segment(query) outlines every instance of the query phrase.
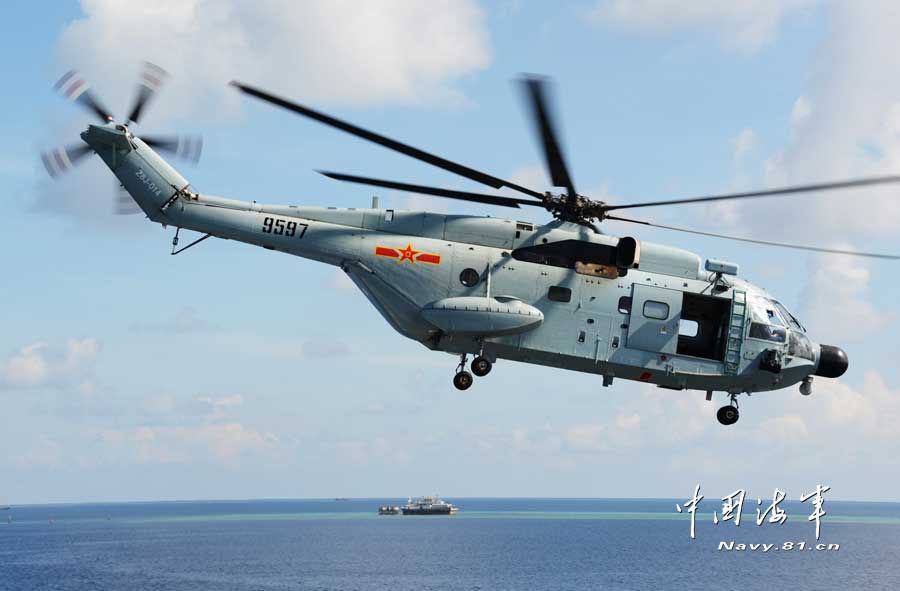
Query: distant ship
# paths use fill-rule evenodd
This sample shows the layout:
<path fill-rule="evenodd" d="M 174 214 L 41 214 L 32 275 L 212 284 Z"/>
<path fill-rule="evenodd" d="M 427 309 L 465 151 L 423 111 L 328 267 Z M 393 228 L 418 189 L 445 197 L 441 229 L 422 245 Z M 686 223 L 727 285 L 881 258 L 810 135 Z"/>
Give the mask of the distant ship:
<path fill-rule="evenodd" d="M 440 499 L 435 496 L 425 496 L 414 500 L 410 498 L 405 506 L 401 508 L 403 515 L 454 515 L 458 511 L 457 507 Z"/>
<path fill-rule="evenodd" d="M 400 506 L 381 506 L 378 511 L 378 515 L 396 515 L 400 513 Z"/>

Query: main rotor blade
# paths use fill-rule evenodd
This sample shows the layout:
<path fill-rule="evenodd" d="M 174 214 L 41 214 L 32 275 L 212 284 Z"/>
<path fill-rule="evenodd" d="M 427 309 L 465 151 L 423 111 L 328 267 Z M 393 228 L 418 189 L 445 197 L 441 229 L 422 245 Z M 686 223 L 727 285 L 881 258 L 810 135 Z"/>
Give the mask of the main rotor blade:
<path fill-rule="evenodd" d="M 143 110 L 156 93 L 168 74 L 165 70 L 158 66 L 149 62 L 144 62 L 140 81 L 138 85 L 137 94 L 134 102 L 127 119 L 128 123 L 138 123 Z"/>
<path fill-rule="evenodd" d="M 527 77 L 521 80 L 525 90 L 526 100 L 531 109 L 531 116 L 537 133 L 540 137 L 546 163 L 554 186 L 566 188 L 568 193 L 568 204 L 573 205 L 577 196 L 575 188 L 568 171 L 557 139 L 558 135 L 548 107 L 545 78 Z"/>
<path fill-rule="evenodd" d="M 900 183 L 900 176 L 896 175 L 875 177 L 805 185 L 801 185 L 765 190 L 681 199 L 677 199 L 617 205 L 607 205 L 603 207 L 604 211 L 678 204 L 706 202 L 765 197 L 780 195 L 793 194 L 887 184 Z"/>
<path fill-rule="evenodd" d="M 195 164 L 198 162 L 202 152 L 203 141 L 201 136 L 140 136 L 140 139 L 149 146 L 159 150 L 168 152 L 175 156 L 189 161 Z"/>
<path fill-rule="evenodd" d="M 58 80 L 53 88 L 69 100 L 79 104 L 96 114 L 103 123 L 107 123 L 113 119 L 111 113 L 104 107 L 99 102 L 89 90 L 89 86 L 75 70 L 71 70 Z"/>
<path fill-rule="evenodd" d="M 542 206 L 542 203 L 526 199 L 491 195 L 462 191 L 452 190 L 371 178 L 326 171 L 318 171 L 319 173 L 336 180 L 381 187 L 416 193 L 431 195 L 462 200 L 517 208 L 521 205 Z"/>
<path fill-rule="evenodd" d="M 85 144 L 70 146 L 62 146 L 45 151 L 41 153 L 42 161 L 47 171 L 51 177 L 56 178 L 70 169 L 81 160 L 92 152 L 92 148 Z"/>
<path fill-rule="evenodd" d="M 541 200 L 543 195 L 538 192 L 451 161 L 338 119 L 285 99 L 233 80 L 231 84 L 246 94 L 299 114 L 419 160 L 494 188 L 507 187 Z"/>
<path fill-rule="evenodd" d="M 606 219 L 638 224 L 664 229 L 711 237 L 777 247 L 794 249 L 817 252 L 883 259 L 900 260 L 900 255 L 895 255 L 852 251 L 786 243 L 760 240 L 743 237 L 738 237 L 715 233 L 694 230 L 644 221 L 613 216 L 606 216 Z"/>

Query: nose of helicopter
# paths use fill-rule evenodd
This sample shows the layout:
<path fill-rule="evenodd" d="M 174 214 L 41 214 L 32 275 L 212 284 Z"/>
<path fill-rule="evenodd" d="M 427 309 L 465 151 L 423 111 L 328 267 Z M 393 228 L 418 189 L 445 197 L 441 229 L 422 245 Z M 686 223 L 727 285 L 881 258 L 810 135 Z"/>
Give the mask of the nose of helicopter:
<path fill-rule="evenodd" d="M 844 374 L 848 368 L 848 358 L 846 353 L 841 348 L 828 345 L 820 345 L 820 351 L 818 361 L 814 375 L 823 377 L 836 378 Z"/>

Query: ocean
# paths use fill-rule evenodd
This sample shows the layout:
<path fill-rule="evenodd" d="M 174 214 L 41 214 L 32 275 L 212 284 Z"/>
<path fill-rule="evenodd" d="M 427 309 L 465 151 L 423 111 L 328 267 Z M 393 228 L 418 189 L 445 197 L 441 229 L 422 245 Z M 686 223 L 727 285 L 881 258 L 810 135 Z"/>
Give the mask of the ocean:
<path fill-rule="evenodd" d="M 808 504 L 782 503 L 788 515 L 786 523 L 756 525 L 756 500 L 744 507 L 740 527 L 728 520 L 714 525 L 712 512 L 721 505 L 701 503 L 696 519 L 696 538 L 690 538 L 690 515 L 674 511 L 677 500 L 446 498 L 460 508 L 456 516 L 377 516 L 378 505 L 405 503 L 406 499 L 292 500 L 126 503 L 23 506 L 0 512 L 0 590 L 394 590 L 519 590 L 597 589 L 622 590 L 692 589 L 702 590 L 751 589 L 900 589 L 900 504 L 826 501 L 818 543 Z"/>

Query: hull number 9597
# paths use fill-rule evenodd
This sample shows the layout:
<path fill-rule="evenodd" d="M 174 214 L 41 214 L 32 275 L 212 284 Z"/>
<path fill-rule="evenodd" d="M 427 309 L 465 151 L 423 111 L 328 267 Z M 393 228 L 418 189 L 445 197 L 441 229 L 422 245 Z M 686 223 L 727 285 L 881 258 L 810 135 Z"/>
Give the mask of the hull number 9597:
<path fill-rule="evenodd" d="M 308 225 L 292 221 L 270 217 L 265 217 L 263 223 L 262 232 L 277 235 L 284 235 L 290 237 L 298 236 L 300 239 L 304 235 Z"/>

